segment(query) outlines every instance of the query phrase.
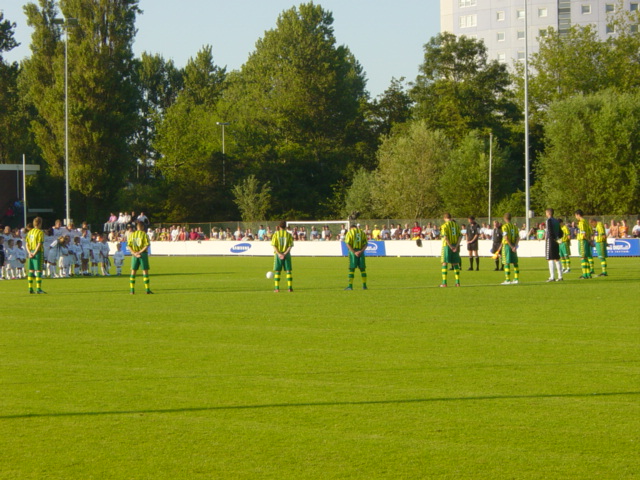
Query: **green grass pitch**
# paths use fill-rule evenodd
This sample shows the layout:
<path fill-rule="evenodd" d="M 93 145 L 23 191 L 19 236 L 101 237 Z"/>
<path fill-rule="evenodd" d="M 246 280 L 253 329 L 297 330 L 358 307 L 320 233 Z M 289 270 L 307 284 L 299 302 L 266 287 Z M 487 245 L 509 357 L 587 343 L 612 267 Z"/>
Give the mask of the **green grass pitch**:
<path fill-rule="evenodd" d="M 492 271 L 493 261 L 483 258 L 480 272 L 461 272 L 463 288 L 440 289 L 438 260 L 419 258 L 368 258 L 369 291 L 361 291 L 357 272 L 354 292 L 346 292 L 346 258 L 294 258 L 294 292 L 274 294 L 265 274 L 273 262 L 266 258 L 152 258 L 151 286 L 157 295 L 128 295 L 128 277 L 44 280 L 45 296 L 28 296 L 26 281 L 0 281 L 0 479 L 432 479 L 640 479 L 640 259 L 610 259 L 610 278 L 578 281 L 578 259 L 565 283 L 545 284 L 548 273 L 544 259 L 522 260 L 521 286 L 499 286 L 503 274 Z"/>

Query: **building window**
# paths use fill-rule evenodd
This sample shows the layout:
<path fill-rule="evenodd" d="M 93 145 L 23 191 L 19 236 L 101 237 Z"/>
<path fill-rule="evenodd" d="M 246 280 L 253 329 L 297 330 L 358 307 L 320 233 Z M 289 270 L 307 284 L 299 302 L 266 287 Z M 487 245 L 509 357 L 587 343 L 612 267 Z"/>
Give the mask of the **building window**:
<path fill-rule="evenodd" d="M 477 25 L 477 16 L 478 15 L 475 14 L 471 15 L 466 15 L 460 16 L 459 23 L 460 28 L 465 28 L 476 27 Z"/>
<path fill-rule="evenodd" d="M 539 29 L 539 30 L 538 34 L 540 38 L 542 38 L 546 37 L 548 32 L 547 29 Z"/>
<path fill-rule="evenodd" d="M 476 6 L 477 2 L 477 0 L 459 0 L 459 7 L 465 7 Z"/>
<path fill-rule="evenodd" d="M 497 32 L 497 40 L 498 42 L 502 42 L 505 41 L 505 33 L 503 32 Z"/>
<path fill-rule="evenodd" d="M 581 12 L 583 15 L 590 14 L 592 13 L 591 6 L 592 5 L 582 5 L 581 8 Z"/>
<path fill-rule="evenodd" d="M 630 25 L 630 33 L 634 34 L 639 32 L 637 23 L 633 25 Z"/>
<path fill-rule="evenodd" d="M 630 6 L 630 11 L 634 12 L 637 11 L 638 11 L 638 3 L 631 3 Z"/>
<path fill-rule="evenodd" d="M 519 31 L 517 31 L 517 39 L 520 40 L 524 40 L 525 38 L 525 31 L 521 30 Z"/>
<path fill-rule="evenodd" d="M 611 13 L 615 11 L 615 7 L 614 4 L 606 4 L 605 7 L 605 12 L 607 13 Z"/>
<path fill-rule="evenodd" d="M 471 35 L 470 35 L 467 37 L 473 40 L 477 40 L 478 38 L 477 34 L 473 34 Z"/>
<path fill-rule="evenodd" d="M 525 18 L 525 10 L 521 9 L 520 9 L 518 10 L 517 11 L 517 19 L 522 20 Z"/>
<path fill-rule="evenodd" d="M 518 51 L 517 54 L 517 60 L 524 60 L 525 58 L 525 52 L 523 51 Z"/>
<path fill-rule="evenodd" d="M 548 9 L 545 7 L 538 9 L 538 16 L 541 17 L 547 17 L 548 15 Z"/>
<path fill-rule="evenodd" d="M 615 26 L 610 24 L 606 26 L 606 32 L 607 34 L 611 34 L 615 33 Z"/>
<path fill-rule="evenodd" d="M 496 20 L 499 21 L 504 21 L 505 19 L 505 12 L 503 11 L 497 11 L 496 14 Z"/>
<path fill-rule="evenodd" d="M 498 52 L 497 57 L 498 62 L 502 63 L 506 63 L 506 54 L 504 53 L 499 53 Z"/>

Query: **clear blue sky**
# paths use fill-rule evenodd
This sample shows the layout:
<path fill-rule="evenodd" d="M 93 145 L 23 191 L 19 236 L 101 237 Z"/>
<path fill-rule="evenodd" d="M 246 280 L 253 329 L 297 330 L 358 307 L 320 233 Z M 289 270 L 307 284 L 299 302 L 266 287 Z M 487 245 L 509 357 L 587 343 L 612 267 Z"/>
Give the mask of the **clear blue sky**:
<path fill-rule="evenodd" d="M 137 20 L 138 33 L 134 47 L 136 55 L 144 51 L 161 54 L 166 58 L 172 58 L 180 68 L 205 44 L 212 44 L 215 62 L 231 70 L 239 68 L 246 60 L 256 41 L 267 30 L 273 28 L 280 12 L 302 2 L 291 0 L 140 0 L 140 7 L 144 12 Z M 411 81 L 416 78 L 418 66 L 422 60 L 422 46 L 439 31 L 439 0 L 323 0 L 316 3 L 333 12 L 335 33 L 338 43 L 348 46 L 363 66 L 368 78 L 368 89 L 374 97 L 383 92 L 393 77 L 405 77 Z M 27 1 L 15 0 L 3 0 L 1 8 L 4 12 L 5 18 L 17 23 L 16 38 L 22 45 L 4 56 L 8 61 L 18 61 L 30 54 L 29 46 L 31 32 L 21 7 Z"/>

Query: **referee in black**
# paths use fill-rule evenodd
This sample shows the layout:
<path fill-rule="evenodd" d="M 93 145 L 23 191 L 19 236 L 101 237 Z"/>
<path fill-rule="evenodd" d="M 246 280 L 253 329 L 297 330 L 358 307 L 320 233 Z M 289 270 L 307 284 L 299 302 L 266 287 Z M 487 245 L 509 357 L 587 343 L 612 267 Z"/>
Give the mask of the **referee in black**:
<path fill-rule="evenodd" d="M 469 272 L 474 270 L 473 265 L 473 259 L 475 256 L 476 264 L 476 270 L 479 270 L 478 242 L 481 233 L 479 225 L 476 223 L 474 215 L 468 218 L 469 223 L 466 230 L 467 248 L 469 255 L 470 267 L 468 268 Z"/>

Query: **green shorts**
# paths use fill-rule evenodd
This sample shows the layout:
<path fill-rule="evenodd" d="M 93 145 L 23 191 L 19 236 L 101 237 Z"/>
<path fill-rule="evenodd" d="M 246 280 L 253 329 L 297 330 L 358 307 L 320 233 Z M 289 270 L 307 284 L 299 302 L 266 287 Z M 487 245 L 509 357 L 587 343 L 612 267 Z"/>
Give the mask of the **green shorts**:
<path fill-rule="evenodd" d="M 579 256 L 582 258 L 592 258 L 592 250 L 591 245 L 588 241 L 584 240 L 580 240 L 578 241 L 579 249 Z"/>
<path fill-rule="evenodd" d="M 518 265 L 518 258 L 517 251 L 515 252 L 508 246 L 510 245 L 504 244 L 502 250 L 502 261 L 504 265 L 510 265 L 508 264 Z"/>
<path fill-rule="evenodd" d="M 366 264 L 364 251 L 359 257 L 353 253 L 349 251 L 349 269 L 354 271 L 357 267 L 362 271 L 366 271 Z"/>
<path fill-rule="evenodd" d="M 560 257 L 562 258 L 566 258 L 571 256 L 571 253 L 570 242 L 562 242 L 559 246 Z"/>
<path fill-rule="evenodd" d="M 607 250 L 607 243 L 605 242 L 596 242 L 596 248 L 597 254 L 599 258 L 604 259 L 608 257 Z"/>
<path fill-rule="evenodd" d="M 131 270 L 132 270 L 136 271 L 140 269 L 145 270 L 149 270 L 149 262 L 148 255 L 147 253 L 143 253 L 139 258 L 134 256 L 132 256 L 131 266 Z"/>
<path fill-rule="evenodd" d="M 29 271 L 42 271 L 43 269 L 43 253 L 39 252 L 32 258 L 28 258 L 27 269 Z"/>
<path fill-rule="evenodd" d="M 287 254 L 282 261 L 278 255 L 274 255 L 274 265 L 273 272 L 279 272 L 283 270 L 283 269 L 287 272 L 293 271 L 292 270 L 291 254 Z"/>
<path fill-rule="evenodd" d="M 461 261 L 459 251 L 459 246 L 458 251 L 454 252 L 449 246 L 443 245 L 441 257 L 441 261 L 444 265 L 446 263 L 454 265 L 457 264 L 461 264 Z"/>

